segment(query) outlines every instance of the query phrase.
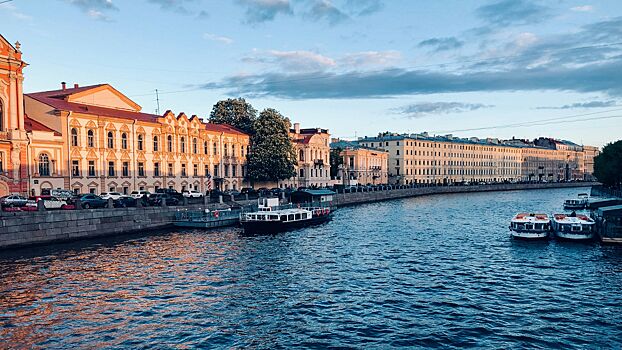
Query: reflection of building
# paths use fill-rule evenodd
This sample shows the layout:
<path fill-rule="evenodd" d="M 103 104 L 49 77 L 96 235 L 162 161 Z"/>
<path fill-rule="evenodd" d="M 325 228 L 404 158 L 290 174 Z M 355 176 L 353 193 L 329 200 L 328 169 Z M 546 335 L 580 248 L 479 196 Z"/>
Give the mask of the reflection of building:
<path fill-rule="evenodd" d="M 0 34 L 0 196 L 12 193 L 26 193 L 28 184 L 28 169 L 25 165 L 27 160 L 28 134 L 26 128 L 22 94 L 23 68 L 28 65 L 23 61 L 19 43 L 12 45 Z"/>
<path fill-rule="evenodd" d="M 388 152 L 383 150 L 362 146 L 355 142 L 340 141 L 331 143 L 331 149 L 335 149 L 340 150 L 339 156 L 341 157 L 341 165 L 338 171 L 337 177 L 342 179 L 344 185 L 371 184 L 384 184 L 388 183 Z"/>
<path fill-rule="evenodd" d="M 161 116 L 140 112 L 142 108 L 108 84 L 68 88 L 63 84 L 60 90 L 33 93 L 25 95 L 26 109 L 35 129 L 29 155 L 32 178 L 31 185 L 37 193 L 43 188 L 68 188 L 78 192 L 95 192 L 116 191 L 127 193 L 133 190 L 154 190 L 159 188 L 190 189 L 206 192 L 209 181 L 212 187 L 229 188 L 241 188 L 245 170 L 245 158 L 248 148 L 249 136 L 229 126 L 204 123 L 195 116 L 189 117 L 182 113 L 176 116 L 170 110 Z"/>
<path fill-rule="evenodd" d="M 495 182 L 523 180 L 557 181 L 582 179 L 588 174 L 584 165 L 584 148 L 569 141 L 562 141 L 545 138 L 536 139 L 532 142 L 517 139 L 503 141 L 498 139 L 456 138 L 451 135 L 439 136 L 431 136 L 426 133 L 418 134 L 398 134 L 387 133 L 374 137 L 366 137 L 357 141 L 363 146 L 387 150 L 389 155 L 389 182 L 402 184 L 417 183 Z"/>

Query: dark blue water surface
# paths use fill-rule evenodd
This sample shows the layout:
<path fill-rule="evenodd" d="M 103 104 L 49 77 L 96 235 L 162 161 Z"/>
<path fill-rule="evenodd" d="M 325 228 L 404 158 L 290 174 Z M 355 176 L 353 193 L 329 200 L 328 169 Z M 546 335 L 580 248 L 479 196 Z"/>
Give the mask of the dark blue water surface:
<path fill-rule="evenodd" d="M 622 247 L 552 242 L 513 242 L 507 229 L 510 217 L 520 210 L 560 211 L 562 200 L 587 189 L 556 189 L 548 190 L 429 196 L 342 208 L 329 224 L 276 235 L 245 237 L 237 229 L 181 231 L 154 235 L 130 236 L 0 253 L 0 348 L 25 347 L 54 348 L 238 348 L 341 347 L 364 348 L 414 347 L 557 348 L 620 348 L 622 344 Z"/>

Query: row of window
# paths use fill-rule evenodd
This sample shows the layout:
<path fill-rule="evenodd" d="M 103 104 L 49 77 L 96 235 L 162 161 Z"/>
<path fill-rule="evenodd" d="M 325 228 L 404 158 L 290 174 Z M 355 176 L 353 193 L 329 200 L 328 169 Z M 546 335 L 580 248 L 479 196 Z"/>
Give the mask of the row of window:
<path fill-rule="evenodd" d="M 89 129 L 87 132 L 87 147 L 91 148 L 95 148 L 95 135 L 93 130 Z M 115 136 L 113 131 L 108 131 L 107 136 L 107 140 L 106 147 L 113 150 L 115 146 Z M 229 156 L 229 148 L 231 151 L 231 156 L 236 157 L 236 147 L 232 144 L 230 145 L 226 143 L 223 146 L 223 152 L 224 156 Z M 71 146 L 79 146 L 79 141 L 78 130 L 75 128 L 71 128 Z M 137 134 L 137 150 L 145 150 L 145 136 L 142 134 Z M 199 154 L 200 151 L 198 138 L 193 138 L 191 144 L 191 149 L 193 154 Z M 128 134 L 124 132 L 121 135 L 121 149 L 128 149 Z M 186 141 L 185 137 L 181 136 L 179 142 L 180 153 L 187 153 Z M 167 152 L 173 152 L 174 148 L 173 138 L 172 135 L 167 135 Z M 159 137 L 154 135 L 152 146 L 154 152 L 158 152 L 160 150 Z M 239 153 L 241 157 L 244 157 L 245 151 L 248 152 L 248 146 L 241 145 L 239 149 Z M 216 155 L 220 153 L 218 149 L 218 143 L 214 142 L 212 145 L 212 154 Z M 209 154 L 208 141 L 203 141 L 203 154 Z"/>

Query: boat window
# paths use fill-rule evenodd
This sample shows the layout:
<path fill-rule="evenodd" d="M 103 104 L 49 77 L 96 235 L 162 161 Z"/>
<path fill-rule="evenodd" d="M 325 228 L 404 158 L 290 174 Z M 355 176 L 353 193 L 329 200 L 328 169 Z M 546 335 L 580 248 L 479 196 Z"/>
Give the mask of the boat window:
<path fill-rule="evenodd" d="M 295 218 L 296 220 L 300 220 L 301 218 L 301 214 L 297 213 L 296 215 L 295 213 Z"/>
<path fill-rule="evenodd" d="M 288 221 L 290 221 L 294 220 L 294 214 L 289 214 L 288 217 Z"/>
<path fill-rule="evenodd" d="M 281 216 L 280 220 L 283 221 L 287 221 L 287 215 L 281 215 Z"/>
<path fill-rule="evenodd" d="M 278 220 L 278 215 L 270 215 L 270 220 L 276 220 L 274 221 Z"/>

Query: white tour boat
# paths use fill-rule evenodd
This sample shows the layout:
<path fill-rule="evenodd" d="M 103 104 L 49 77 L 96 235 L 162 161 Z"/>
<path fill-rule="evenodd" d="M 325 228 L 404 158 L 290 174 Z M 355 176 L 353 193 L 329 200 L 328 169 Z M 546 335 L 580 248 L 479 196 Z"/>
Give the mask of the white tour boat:
<path fill-rule="evenodd" d="M 595 221 L 586 215 L 573 213 L 569 214 L 553 214 L 552 227 L 557 238 L 569 240 L 590 240 L 594 238 L 595 232 Z"/>
<path fill-rule="evenodd" d="M 549 233 L 551 229 L 551 221 L 547 214 L 537 213 L 518 213 L 511 219 L 510 228 L 512 237 L 518 239 L 545 239 L 549 237 Z"/>
<path fill-rule="evenodd" d="M 293 207 L 281 209 L 277 198 L 272 198 L 268 199 L 263 199 L 263 203 L 259 205 L 258 211 L 241 214 L 240 221 L 245 233 L 270 233 L 283 231 L 322 223 L 330 220 L 332 212 L 330 208 L 307 208 Z"/>
<path fill-rule="evenodd" d="M 584 209 L 587 207 L 589 199 L 589 195 L 585 193 L 578 194 L 578 198 L 568 199 L 564 201 L 564 209 L 573 210 L 579 210 Z"/>

